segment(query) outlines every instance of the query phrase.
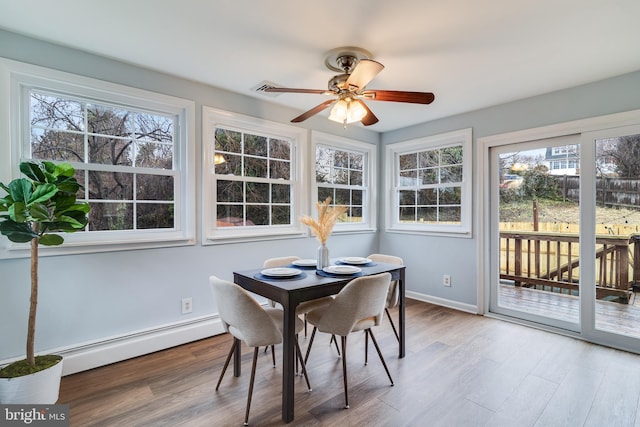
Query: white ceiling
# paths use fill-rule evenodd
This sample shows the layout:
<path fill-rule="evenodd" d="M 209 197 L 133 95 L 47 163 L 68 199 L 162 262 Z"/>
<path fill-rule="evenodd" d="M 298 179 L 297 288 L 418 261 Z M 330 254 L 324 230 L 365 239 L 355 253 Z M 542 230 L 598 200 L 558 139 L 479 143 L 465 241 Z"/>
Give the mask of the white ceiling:
<path fill-rule="evenodd" d="M 436 97 L 432 105 L 421 105 L 368 101 L 369 106 L 381 121 L 369 129 L 381 132 L 640 70 L 640 0 L 325 0 L 312 2 L 299 0 L 120 0 L 97 1 L 77 0 L 0 0 L 0 28 L 84 50 L 295 108 L 297 115 L 326 100 L 322 95 L 283 94 L 275 98 L 254 92 L 250 89 L 265 79 L 287 87 L 326 89 L 328 79 L 337 74 L 324 67 L 325 52 L 341 46 L 357 46 L 368 50 L 386 67 L 367 88 L 434 92 Z"/>

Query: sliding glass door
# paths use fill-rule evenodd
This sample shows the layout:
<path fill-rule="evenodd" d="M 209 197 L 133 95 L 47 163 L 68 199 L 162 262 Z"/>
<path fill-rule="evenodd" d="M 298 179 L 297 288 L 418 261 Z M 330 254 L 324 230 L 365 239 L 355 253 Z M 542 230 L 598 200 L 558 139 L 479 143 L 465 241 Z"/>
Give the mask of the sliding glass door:
<path fill-rule="evenodd" d="M 497 145 L 489 148 L 490 175 L 489 180 L 489 249 L 490 282 L 489 311 L 499 314 L 578 333 L 592 341 L 640 352 L 640 126 L 631 126 L 510 144 Z"/>

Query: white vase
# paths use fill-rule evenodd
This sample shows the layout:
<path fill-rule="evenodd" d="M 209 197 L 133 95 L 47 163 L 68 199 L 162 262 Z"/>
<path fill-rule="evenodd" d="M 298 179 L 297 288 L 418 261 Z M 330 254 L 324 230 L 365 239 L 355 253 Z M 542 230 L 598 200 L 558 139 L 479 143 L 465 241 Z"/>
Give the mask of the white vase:
<path fill-rule="evenodd" d="M 33 374 L 12 378 L 0 378 L 0 403 L 5 404 L 55 404 L 59 396 L 60 383 L 62 374 L 63 360 L 61 359 L 59 363 L 51 367 Z"/>
<path fill-rule="evenodd" d="M 322 244 L 322 245 L 318 247 L 317 254 L 317 270 L 321 270 L 324 268 L 329 266 L 329 250 L 325 244 Z"/>

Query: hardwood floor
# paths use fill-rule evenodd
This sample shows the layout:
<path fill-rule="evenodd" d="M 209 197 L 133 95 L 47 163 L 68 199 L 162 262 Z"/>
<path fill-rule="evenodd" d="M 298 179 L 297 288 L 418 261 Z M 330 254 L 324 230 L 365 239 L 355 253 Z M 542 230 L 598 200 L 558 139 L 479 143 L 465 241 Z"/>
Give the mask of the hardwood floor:
<path fill-rule="evenodd" d="M 313 391 L 308 393 L 302 377 L 297 380 L 295 419 L 291 426 L 518 426 L 640 426 L 640 356 L 510 323 L 410 300 L 407 304 L 407 358 L 397 359 L 397 343 L 387 319 L 374 331 L 396 384 L 391 387 L 374 349 L 370 347 L 369 364 L 364 366 L 364 335 L 359 333 L 349 336 L 349 371 L 350 409 L 343 409 L 343 390 L 340 361 L 326 334 L 318 334 L 307 366 Z M 71 426 L 242 426 L 247 393 L 252 351 L 243 345 L 243 375 L 237 379 L 228 371 L 217 393 L 214 388 L 231 342 L 230 336 L 222 335 L 63 378 L 59 403 L 70 404 Z M 270 353 L 260 353 L 249 423 L 254 426 L 281 426 L 281 355 L 276 347 L 278 367 L 273 368 Z M 307 342 L 301 338 L 303 353 Z"/>

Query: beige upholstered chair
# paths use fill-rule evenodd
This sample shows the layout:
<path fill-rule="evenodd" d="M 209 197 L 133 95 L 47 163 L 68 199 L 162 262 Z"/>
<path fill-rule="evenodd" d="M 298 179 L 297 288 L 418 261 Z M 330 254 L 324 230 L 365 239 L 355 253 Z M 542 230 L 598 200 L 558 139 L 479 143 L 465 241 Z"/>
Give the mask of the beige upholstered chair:
<path fill-rule="evenodd" d="M 304 323 L 305 337 L 307 332 L 306 323 L 306 313 L 314 309 L 323 307 L 329 304 L 333 301 L 333 297 L 329 296 L 307 301 L 305 301 L 299 304 L 296 309 L 296 315 L 304 315 L 305 321 Z M 288 265 L 295 261 L 301 259 L 296 256 L 286 256 L 284 257 L 271 258 L 264 261 L 263 266 L 265 268 L 279 267 Z M 276 303 L 274 301 L 269 301 L 274 308 Z"/>
<path fill-rule="evenodd" d="M 379 325 L 382 318 L 391 277 L 388 272 L 376 275 L 359 277 L 352 280 L 335 296 L 334 300 L 330 305 L 310 311 L 307 315 L 308 321 L 314 326 L 305 358 L 305 363 L 309 356 L 315 335 L 317 330 L 341 337 L 343 374 L 345 398 L 345 408 L 349 408 L 347 376 L 346 350 L 347 336 L 352 332 L 364 330 L 367 337 L 371 337 L 392 386 L 394 383 L 372 331 L 371 327 Z"/>
<path fill-rule="evenodd" d="M 264 308 L 246 291 L 236 284 L 222 280 L 215 276 L 211 276 L 209 280 L 217 303 L 221 320 L 225 330 L 234 337 L 233 344 L 224 365 L 215 390 L 218 390 L 232 356 L 241 341 L 254 348 L 253 360 L 244 424 L 248 426 L 248 421 L 254 382 L 258 352 L 259 346 L 270 346 L 282 342 L 283 314 L 282 310 L 274 308 Z M 305 366 L 300 349 L 296 340 L 296 349 L 297 357 L 301 363 L 302 369 L 309 391 L 311 390 Z M 303 329 L 303 323 L 299 319 L 296 323 L 296 333 Z"/>
<path fill-rule="evenodd" d="M 399 299 L 399 293 L 398 284 L 395 280 L 391 282 L 385 307 L 385 312 L 391 324 L 394 334 L 399 342 L 399 335 L 396 328 L 389 311 L 389 309 L 394 308 L 398 305 Z M 387 263 L 388 264 L 404 265 L 402 258 L 396 256 L 379 254 L 370 254 L 367 258 L 375 262 Z"/>

